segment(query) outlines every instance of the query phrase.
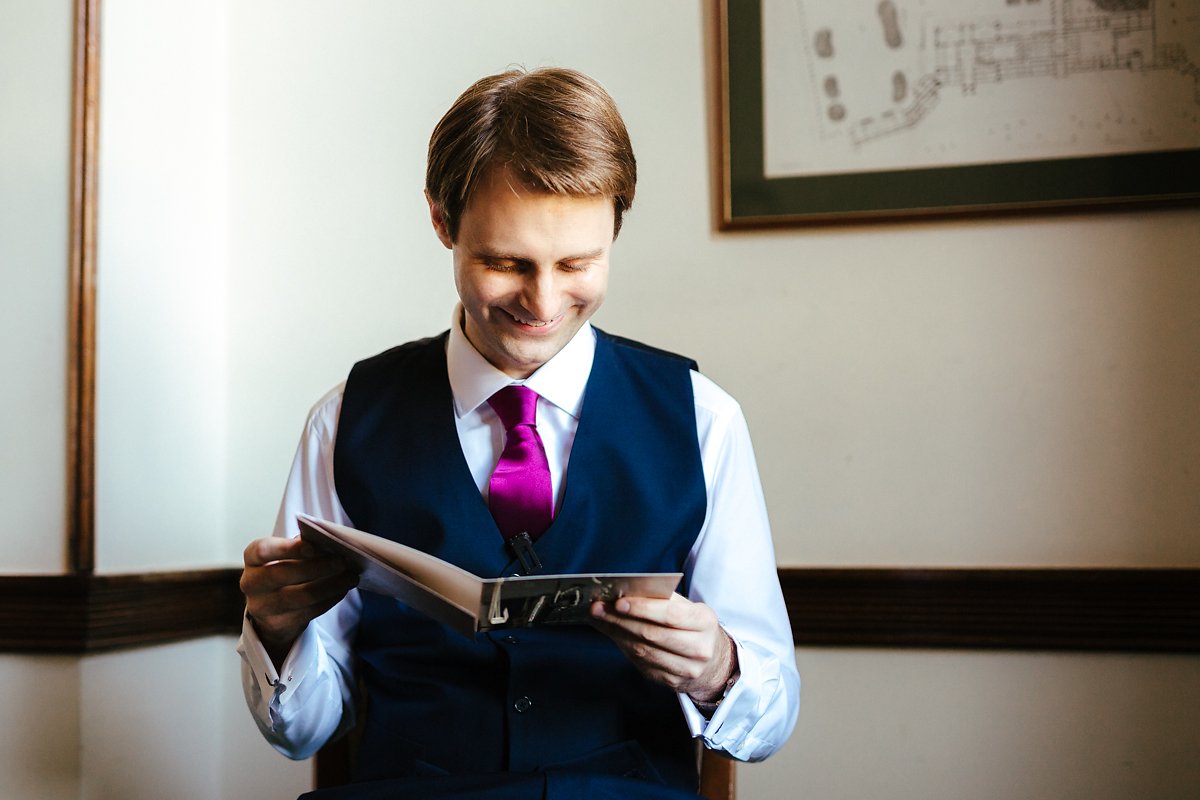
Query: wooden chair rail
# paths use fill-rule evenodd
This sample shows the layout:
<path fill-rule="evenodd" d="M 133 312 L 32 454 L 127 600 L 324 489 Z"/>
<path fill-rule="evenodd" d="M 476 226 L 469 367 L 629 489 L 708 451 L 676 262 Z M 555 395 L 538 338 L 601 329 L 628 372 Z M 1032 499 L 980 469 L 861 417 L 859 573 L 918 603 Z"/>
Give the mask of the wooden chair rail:
<path fill-rule="evenodd" d="M 780 578 L 797 646 L 946 647 L 1200 653 L 1200 569 L 1039 569 L 873 569 L 781 568 Z M 133 575 L 96 575 L 0 576 L 0 652 L 77 653 L 135 647 L 216 634 L 237 634 L 244 602 L 236 585 L 240 571 L 233 568 Z"/>

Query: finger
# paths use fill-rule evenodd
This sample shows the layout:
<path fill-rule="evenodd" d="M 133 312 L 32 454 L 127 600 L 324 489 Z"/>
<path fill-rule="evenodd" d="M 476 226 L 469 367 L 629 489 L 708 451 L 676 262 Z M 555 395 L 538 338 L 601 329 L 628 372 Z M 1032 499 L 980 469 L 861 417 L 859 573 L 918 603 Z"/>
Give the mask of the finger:
<path fill-rule="evenodd" d="M 677 691 L 688 691 L 704 673 L 706 661 L 697 654 L 681 654 L 666 648 L 653 645 L 619 627 L 599 622 L 595 626 L 611 638 L 615 644 L 643 675 L 652 680 L 663 684 Z"/>
<path fill-rule="evenodd" d="M 615 641 L 625 650 L 639 656 L 653 649 L 690 660 L 705 659 L 708 651 L 705 646 L 706 636 L 700 631 L 674 628 L 632 617 L 611 613 L 601 603 L 599 608 L 593 608 L 593 616 L 599 629 Z"/>
<path fill-rule="evenodd" d="M 248 567 L 244 570 L 241 583 L 242 592 L 247 595 L 262 594 L 276 591 L 285 587 L 305 584 L 338 575 L 348 571 L 348 566 L 344 560 L 336 557 L 320 557 L 305 560 L 275 561 L 259 567 Z"/>
<path fill-rule="evenodd" d="M 678 594 L 673 594 L 669 599 L 662 599 L 631 596 L 619 598 L 612 605 L 617 614 L 627 618 L 640 620 L 657 625 L 684 630 L 699 631 L 705 630 L 716 623 L 715 615 L 708 611 L 707 607 L 690 601 Z"/>
<path fill-rule="evenodd" d="M 301 629 L 312 619 L 327 611 L 343 599 L 358 582 L 358 576 L 350 572 L 284 588 L 274 592 L 248 598 L 247 610 L 251 617 L 272 631 L 293 628 Z"/>
<path fill-rule="evenodd" d="M 338 576 L 332 578 L 282 590 L 277 596 L 277 615 L 304 617 L 306 621 L 320 615 L 341 601 L 357 581 Z"/>
<path fill-rule="evenodd" d="M 245 548 L 243 555 L 245 566 L 261 566 L 283 559 L 302 559 L 315 557 L 318 553 L 313 546 L 299 538 L 273 537 L 260 538 L 252 542 Z"/>

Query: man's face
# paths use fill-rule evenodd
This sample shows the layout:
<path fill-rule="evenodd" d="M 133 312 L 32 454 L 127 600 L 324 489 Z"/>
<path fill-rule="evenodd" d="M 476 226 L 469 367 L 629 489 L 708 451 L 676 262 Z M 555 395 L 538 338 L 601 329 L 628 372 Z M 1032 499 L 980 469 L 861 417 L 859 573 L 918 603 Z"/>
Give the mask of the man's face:
<path fill-rule="evenodd" d="M 609 253 L 613 242 L 614 210 L 611 197 L 572 197 L 530 191 L 502 170 L 491 170 L 481 181 L 460 218 L 457 239 L 451 242 L 439 212 L 432 207 L 435 231 L 453 254 L 455 283 L 465 311 L 465 336 L 491 364 L 514 378 L 526 378 L 560 351 L 601 305 L 607 289 Z"/>

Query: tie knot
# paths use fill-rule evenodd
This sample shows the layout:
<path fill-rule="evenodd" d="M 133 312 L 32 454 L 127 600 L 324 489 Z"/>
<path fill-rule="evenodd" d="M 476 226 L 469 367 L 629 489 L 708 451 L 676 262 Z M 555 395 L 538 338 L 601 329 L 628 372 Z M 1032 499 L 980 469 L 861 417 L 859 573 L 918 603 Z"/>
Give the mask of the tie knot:
<path fill-rule="evenodd" d="M 511 430 L 515 427 L 523 424 L 532 426 L 536 424 L 536 407 L 538 396 L 536 392 L 524 386 L 516 385 L 510 385 L 495 393 L 488 401 L 489 405 L 495 410 L 506 430 Z"/>

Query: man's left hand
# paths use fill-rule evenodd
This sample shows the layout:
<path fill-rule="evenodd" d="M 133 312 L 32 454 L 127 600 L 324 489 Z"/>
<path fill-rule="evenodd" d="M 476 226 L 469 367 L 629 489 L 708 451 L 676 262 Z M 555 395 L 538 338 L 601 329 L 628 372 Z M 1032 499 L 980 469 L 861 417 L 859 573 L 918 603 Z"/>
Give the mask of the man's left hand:
<path fill-rule="evenodd" d="M 715 612 L 705 604 L 692 602 L 677 593 L 667 599 L 624 597 L 608 604 L 598 601 L 592 605 L 593 626 L 611 638 L 644 675 L 702 703 L 720 701 L 730 680 L 738 671 L 736 649 L 727 633 L 721 628 Z"/>

